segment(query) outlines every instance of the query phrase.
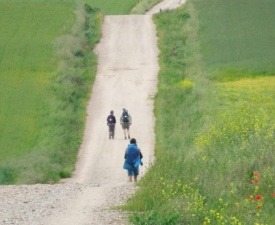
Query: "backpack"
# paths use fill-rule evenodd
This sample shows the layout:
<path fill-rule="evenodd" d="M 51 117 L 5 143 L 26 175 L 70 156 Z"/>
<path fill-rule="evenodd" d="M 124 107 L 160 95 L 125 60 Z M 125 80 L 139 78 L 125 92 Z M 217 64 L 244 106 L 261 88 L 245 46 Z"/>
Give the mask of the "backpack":
<path fill-rule="evenodd" d="M 123 116 L 122 120 L 124 123 L 128 123 L 129 121 L 129 116 L 127 111 L 125 111 L 124 113 L 123 111 L 122 118 Z"/>
<path fill-rule="evenodd" d="M 108 123 L 114 123 L 114 116 L 110 115 L 108 118 Z"/>

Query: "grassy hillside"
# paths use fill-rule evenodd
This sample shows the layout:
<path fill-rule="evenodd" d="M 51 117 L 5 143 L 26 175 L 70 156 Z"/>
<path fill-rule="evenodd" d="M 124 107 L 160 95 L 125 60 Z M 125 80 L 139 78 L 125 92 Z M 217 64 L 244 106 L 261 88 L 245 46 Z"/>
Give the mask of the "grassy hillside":
<path fill-rule="evenodd" d="M 252 12 L 261 14 L 264 7 L 266 17 L 256 17 L 260 20 L 256 24 L 254 18 L 245 20 L 246 26 L 266 35 L 265 40 L 272 36 L 274 31 L 265 27 L 274 27 L 274 4 L 270 1 L 262 1 L 257 4 L 253 1 L 239 1 L 234 5 L 228 0 L 210 1 L 191 0 L 186 6 L 173 12 L 164 12 L 155 17 L 159 39 L 161 70 L 159 74 L 158 92 L 155 98 L 156 132 L 156 144 L 155 148 L 156 162 L 139 184 L 140 189 L 125 208 L 136 211 L 131 218 L 132 224 L 170 224 L 272 224 L 275 219 L 273 209 L 275 198 L 274 166 L 275 128 L 275 107 L 274 103 L 275 89 L 274 71 L 271 62 L 275 46 L 266 40 L 264 45 L 262 39 L 253 39 L 253 45 L 245 37 L 249 38 L 250 30 L 238 28 L 244 15 Z M 239 46 L 243 55 L 223 53 L 234 47 L 233 43 Z M 225 35 L 217 38 L 214 32 L 229 25 L 235 28 L 228 28 Z M 253 46 L 258 46 L 259 57 L 251 53 Z M 234 11 L 234 18 L 227 16 L 229 11 Z M 216 40 L 217 46 L 214 41 L 208 46 L 207 40 Z M 231 32 L 232 29 L 237 29 L 238 33 Z"/>

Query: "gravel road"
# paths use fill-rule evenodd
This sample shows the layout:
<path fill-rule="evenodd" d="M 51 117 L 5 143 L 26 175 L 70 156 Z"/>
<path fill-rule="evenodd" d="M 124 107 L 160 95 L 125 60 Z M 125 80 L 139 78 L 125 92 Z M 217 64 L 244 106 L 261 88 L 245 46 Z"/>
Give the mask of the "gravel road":
<path fill-rule="evenodd" d="M 136 138 L 144 156 L 144 165 L 139 172 L 142 177 L 154 159 L 154 132 L 153 97 L 156 92 L 158 65 L 158 53 L 155 29 L 151 15 L 162 10 L 179 6 L 179 0 L 165 0 L 145 15 L 123 16 L 106 16 L 104 20 L 102 38 L 95 51 L 98 55 L 99 61 L 96 78 L 87 108 L 87 119 L 83 142 L 81 146 L 75 171 L 72 178 L 63 181 L 59 184 L 46 184 L 10 186 L 0 186 L 0 224 L 37 225 L 104 225 L 111 224 L 126 225 L 128 214 L 114 209 L 112 207 L 124 204 L 128 197 L 136 191 L 137 187 L 132 183 L 127 182 L 127 176 L 126 171 L 122 169 L 124 152 L 130 140 L 125 140 L 121 127 L 117 124 L 115 140 L 109 140 L 106 123 L 106 119 L 110 110 L 114 110 L 115 114 L 118 120 L 124 107 L 128 109 L 133 118 L 133 123 L 131 127 L 131 136 Z"/>

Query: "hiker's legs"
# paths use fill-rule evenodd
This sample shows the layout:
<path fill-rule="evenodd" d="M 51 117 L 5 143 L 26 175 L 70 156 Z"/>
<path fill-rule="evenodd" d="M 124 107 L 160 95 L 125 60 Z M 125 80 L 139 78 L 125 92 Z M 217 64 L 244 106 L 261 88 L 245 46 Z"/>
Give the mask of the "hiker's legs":
<path fill-rule="evenodd" d="M 127 131 L 127 135 L 130 140 L 130 123 L 127 123 L 125 127 Z"/>
<path fill-rule="evenodd" d="M 130 127 L 129 125 L 128 132 L 129 137 L 130 135 Z"/>
<path fill-rule="evenodd" d="M 130 124 L 128 123 L 124 123 L 123 122 L 122 127 L 124 131 L 124 136 L 126 140 L 128 136 L 129 140 L 130 138 L 130 130 L 129 132 Z"/>
<path fill-rule="evenodd" d="M 130 140 L 130 131 L 128 127 L 127 130 L 128 137 Z"/>
<path fill-rule="evenodd" d="M 128 170 L 128 181 L 131 182 L 132 182 L 133 174 L 134 173 L 132 169 L 128 169 L 127 172 Z"/>
<path fill-rule="evenodd" d="M 139 174 L 139 168 L 135 168 L 133 171 L 134 179 L 135 182 L 137 182 L 137 178 Z"/>
<path fill-rule="evenodd" d="M 114 138 L 115 128 L 115 124 L 109 124 L 109 136 L 110 140 L 112 138 Z"/>
<path fill-rule="evenodd" d="M 123 129 L 125 140 L 126 138 L 126 129 Z"/>

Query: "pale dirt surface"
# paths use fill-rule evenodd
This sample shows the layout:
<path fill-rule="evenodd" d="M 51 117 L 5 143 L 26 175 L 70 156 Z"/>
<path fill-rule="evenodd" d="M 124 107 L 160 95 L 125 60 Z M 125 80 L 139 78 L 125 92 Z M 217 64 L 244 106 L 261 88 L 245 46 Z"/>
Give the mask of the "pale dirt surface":
<path fill-rule="evenodd" d="M 59 184 L 51 185 L 40 185 L 0 186 L 0 224 L 39 225 L 105 225 L 110 224 L 127 225 L 127 213 L 112 209 L 112 207 L 124 204 L 128 198 L 138 188 L 132 183 L 128 183 L 126 171 L 122 169 L 124 152 L 130 140 L 124 140 L 123 130 L 117 122 L 115 140 L 109 140 L 106 119 L 110 110 L 114 110 L 118 122 L 124 107 L 128 109 L 133 119 L 133 123 L 131 127 L 131 137 L 135 137 L 144 156 L 144 166 L 140 167 L 140 179 L 154 160 L 154 131 L 153 98 L 156 92 L 158 65 L 158 53 L 155 29 L 151 16 L 165 7 L 174 8 L 179 5 L 177 0 L 166 0 L 161 3 L 159 8 L 155 7 L 146 15 L 124 16 L 107 16 L 104 21 L 102 38 L 96 49 L 99 59 L 97 74 L 87 109 L 87 120 L 83 142 L 80 149 L 75 172 L 72 178 L 63 181 Z"/>

